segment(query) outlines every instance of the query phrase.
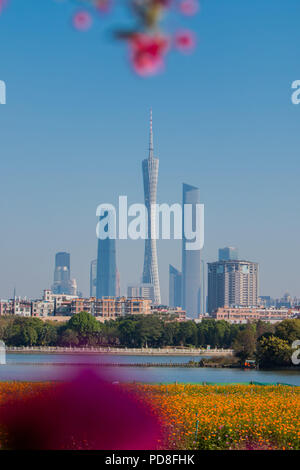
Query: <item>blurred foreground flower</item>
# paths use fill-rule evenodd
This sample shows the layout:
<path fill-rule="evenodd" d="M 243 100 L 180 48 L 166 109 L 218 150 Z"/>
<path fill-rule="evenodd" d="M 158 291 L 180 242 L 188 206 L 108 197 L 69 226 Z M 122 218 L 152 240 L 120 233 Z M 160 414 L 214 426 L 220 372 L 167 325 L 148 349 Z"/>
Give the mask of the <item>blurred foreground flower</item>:
<path fill-rule="evenodd" d="M 194 33 L 188 30 L 184 30 L 182 31 L 178 31 L 175 36 L 175 47 L 182 52 L 187 53 L 191 52 L 195 47 L 196 43 L 195 37 Z"/>
<path fill-rule="evenodd" d="M 110 384 L 91 371 L 85 371 L 70 383 L 55 385 L 37 395 L 22 399 L 13 399 L 1 406 L 1 423 L 7 431 L 7 437 L 8 447 L 12 449 L 59 449 L 126 450 L 155 450 L 161 434 L 160 426 L 157 420 L 146 407 L 137 400 L 133 394 L 117 385 Z"/>
<path fill-rule="evenodd" d="M 165 56 L 169 46 L 169 42 L 168 38 L 160 35 L 148 36 L 150 35 L 140 34 L 135 34 L 129 39 L 130 57 L 133 68 L 138 75 L 147 76 L 155 74 L 163 69 Z"/>
<path fill-rule="evenodd" d="M 199 4 L 197 0 L 182 0 L 179 5 L 179 8 L 182 14 L 189 16 L 192 16 L 196 14 L 199 10 Z"/>
<path fill-rule="evenodd" d="M 92 19 L 91 15 L 88 12 L 84 11 L 78 11 L 73 17 L 73 26 L 78 30 L 84 31 L 89 30 L 92 24 Z"/>
<path fill-rule="evenodd" d="M 162 21 L 165 16 L 172 11 L 188 16 L 195 15 L 199 9 L 199 5 L 198 0 L 127 0 L 125 3 L 134 23 L 127 29 L 119 28 L 113 28 L 115 37 L 126 42 L 130 50 L 130 59 L 133 70 L 140 76 L 145 77 L 156 74 L 164 69 L 166 55 L 171 46 L 176 48 L 184 52 L 191 52 L 195 46 L 195 39 L 192 33 L 175 33 L 175 37 L 174 41 L 168 40 L 172 33 L 166 33 L 162 25 Z M 82 32 L 90 29 L 94 20 L 99 20 L 100 15 L 108 14 L 112 12 L 112 5 L 116 3 L 116 0 L 68 0 L 74 2 L 78 8 L 78 4 L 82 5 L 82 9 L 75 11 L 72 17 L 72 24 L 75 29 Z M 9 0 L 0 0 L 0 15 L 7 2 Z"/>
<path fill-rule="evenodd" d="M 1 15 L 2 11 L 7 4 L 7 1 L 9 0 L 0 0 L 0 13 Z"/>

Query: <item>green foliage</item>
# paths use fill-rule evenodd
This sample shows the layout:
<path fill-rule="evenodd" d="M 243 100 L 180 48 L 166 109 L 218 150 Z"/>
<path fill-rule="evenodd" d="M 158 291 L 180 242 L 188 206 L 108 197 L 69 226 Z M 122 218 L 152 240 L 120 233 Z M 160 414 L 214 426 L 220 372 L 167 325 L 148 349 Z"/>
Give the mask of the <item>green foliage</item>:
<path fill-rule="evenodd" d="M 239 331 L 233 343 L 233 347 L 235 354 L 240 360 L 243 363 L 247 359 L 251 359 L 254 355 L 256 347 L 256 332 L 252 325 L 248 324 L 245 329 Z"/>
<path fill-rule="evenodd" d="M 288 341 L 282 339 L 271 334 L 267 334 L 262 336 L 258 341 L 257 348 L 257 353 L 256 353 L 258 362 L 261 367 L 267 368 L 279 366 L 287 366 L 292 365 L 291 361 L 292 351 Z"/>
<path fill-rule="evenodd" d="M 62 331 L 59 341 L 59 345 L 61 346 L 70 347 L 74 347 L 78 346 L 80 342 L 79 339 L 78 333 L 74 330 L 67 328 Z"/>
<path fill-rule="evenodd" d="M 291 345 L 295 340 L 299 340 L 300 338 L 300 319 L 293 319 L 291 320 L 285 320 L 280 323 L 279 322 L 276 326 L 275 333 L 277 337 L 288 342 Z"/>
<path fill-rule="evenodd" d="M 199 323 L 191 321 L 181 322 L 171 321 L 170 317 L 162 319 L 159 315 L 134 315 L 121 317 L 116 320 L 108 320 L 103 324 L 90 314 L 86 312 L 81 312 L 72 317 L 67 323 L 61 324 L 32 317 L 28 318 L 12 316 L 0 317 L 0 338 L 9 346 L 46 346 L 50 345 L 71 346 L 120 346 L 129 348 L 179 346 L 204 347 L 208 345 L 212 348 L 233 348 L 236 356 L 241 362 L 249 358 L 255 357 L 260 367 L 265 368 L 284 366 L 292 366 L 291 359 L 292 352 L 291 347 L 293 341 L 300 338 L 300 320 L 286 320 L 275 325 L 260 321 L 246 325 L 230 324 L 224 320 L 218 321 L 211 319 L 206 319 Z"/>

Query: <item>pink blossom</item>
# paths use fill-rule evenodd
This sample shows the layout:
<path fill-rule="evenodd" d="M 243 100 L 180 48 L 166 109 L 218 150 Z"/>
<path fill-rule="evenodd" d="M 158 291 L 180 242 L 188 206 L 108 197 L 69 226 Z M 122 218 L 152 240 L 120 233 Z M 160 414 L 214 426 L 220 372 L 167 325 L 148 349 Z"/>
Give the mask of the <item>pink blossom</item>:
<path fill-rule="evenodd" d="M 182 14 L 189 16 L 192 16 L 196 14 L 199 10 L 199 4 L 197 0 L 182 0 L 179 5 L 179 8 Z"/>
<path fill-rule="evenodd" d="M 193 32 L 189 30 L 181 30 L 183 31 L 179 31 L 176 33 L 174 43 L 175 41 L 175 47 L 182 52 L 187 53 L 191 52 L 195 47 L 196 43 L 196 41 L 195 36 Z"/>
<path fill-rule="evenodd" d="M 81 10 L 83 11 L 78 11 L 73 17 L 73 25 L 77 30 L 84 31 L 88 30 L 91 27 L 92 23 L 92 18 L 90 14 L 86 11 Z"/>
<path fill-rule="evenodd" d="M 169 41 L 167 37 L 159 35 L 150 36 L 146 34 L 139 33 L 133 35 L 129 40 L 130 56 L 134 71 L 141 76 L 146 76 L 153 75 L 161 71 L 164 65 L 164 59 L 169 47 Z"/>

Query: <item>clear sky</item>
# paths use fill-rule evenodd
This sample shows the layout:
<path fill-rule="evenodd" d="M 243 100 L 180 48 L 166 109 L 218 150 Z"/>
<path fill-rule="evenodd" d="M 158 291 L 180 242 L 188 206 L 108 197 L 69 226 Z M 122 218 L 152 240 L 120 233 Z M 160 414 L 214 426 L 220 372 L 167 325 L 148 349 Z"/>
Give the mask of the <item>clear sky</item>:
<path fill-rule="evenodd" d="M 291 104 L 291 83 L 300 77 L 300 55 L 299 0 L 202 0 L 202 13 L 189 20 L 176 18 L 180 25 L 193 27 L 198 37 L 198 48 L 188 57 L 171 52 L 165 73 L 150 79 L 136 78 L 128 67 L 124 45 L 111 41 L 109 31 L 114 23 L 129 22 L 122 11 L 117 11 L 115 17 L 99 20 L 88 33 L 78 33 L 71 28 L 69 19 L 75 5 L 51 0 L 11 0 L 10 5 L 0 17 L 0 78 L 7 84 L 7 105 L 0 105 L 0 207 L 1 219 L 0 242 L 0 298 L 11 297 L 15 285 L 19 296 L 39 297 L 42 289 L 50 286 L 53 280 L 54 256 L 57 251 L 68 250 L 71 254 L 72 275 L 85 295 L 89 294 L 89 263 L 96 255 L 96 206 L 102 202 L 115 202 L 119 194 L 128 196 L 129 203 L 143 202 L 141 160 L 147 156 L 149 107 L 153 107 L 154 147 L 160 162 L 158 202 L 181 202 L 182 182 L 199 186 L 205 209 L 205 245 L 203 256 L 206 261 L 216 260 L 218 247 L 233 245 L 238 247 L 241 257 L 260 262 L 261 295 L 281 296 L 285 292 L 300 296 L 299 138 L 300 124 L 300 107 Z M 123 294 L 129 283 L 138 282 L 142 272 L 143 242 L 118 242 L 118 263 Z M 168 264 L 181 265 L 180 241 L 160 241 L 158 245 L 159 264 L 163 302 L 168 300 Z M 165 27 L 174 28 L 174 17 Z"/>

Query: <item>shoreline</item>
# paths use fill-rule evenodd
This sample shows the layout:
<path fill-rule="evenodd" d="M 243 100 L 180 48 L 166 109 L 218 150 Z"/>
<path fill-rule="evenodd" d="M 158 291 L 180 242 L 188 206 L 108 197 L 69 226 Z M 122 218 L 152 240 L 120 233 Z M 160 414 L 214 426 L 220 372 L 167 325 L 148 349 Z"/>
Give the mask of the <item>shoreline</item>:
<path fill-rule="evenodd" d="M 89 354 L 100 355 L 149 356 L 233 356 L 233 350 L 224 350 L 222 349 L 218 350 L 214 349 L 210 350 L 204 349 L 178 349 L 172 348 L 168 349 L 142 348 L 123 349 L 115 348 L 78 348 L 42 347 L 6 347 L 6 354 L 67 354 L 84 354 L 91 355 Z"/>

